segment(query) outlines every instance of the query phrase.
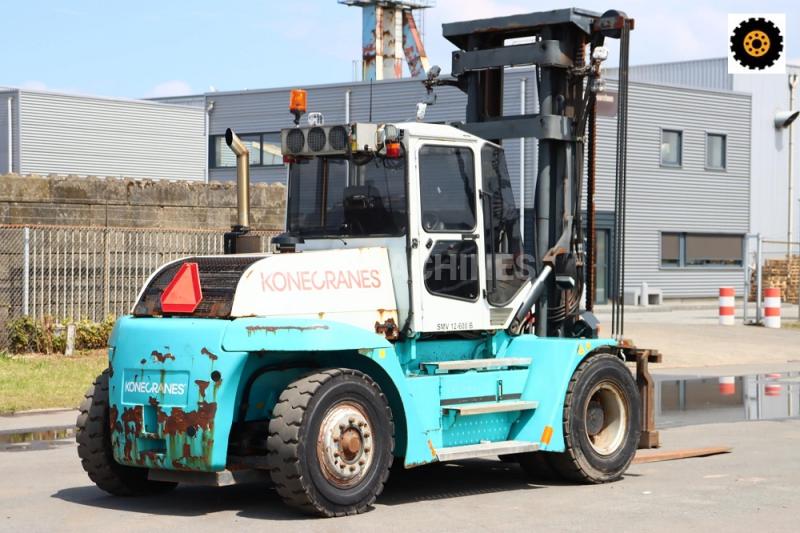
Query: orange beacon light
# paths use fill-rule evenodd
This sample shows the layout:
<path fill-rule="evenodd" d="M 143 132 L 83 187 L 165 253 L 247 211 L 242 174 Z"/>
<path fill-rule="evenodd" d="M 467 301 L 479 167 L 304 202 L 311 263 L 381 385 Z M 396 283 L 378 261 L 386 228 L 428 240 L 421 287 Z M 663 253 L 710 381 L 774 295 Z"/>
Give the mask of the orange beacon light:
<path fill-rule="evenodd" d="M 295 118 L 295 125 L 299 125 L 300 117 L 306 112 L 307 100 L 307 91 L 302 89 L 292 89 L 290 95 L 290 102 L 289 109 Z"/>

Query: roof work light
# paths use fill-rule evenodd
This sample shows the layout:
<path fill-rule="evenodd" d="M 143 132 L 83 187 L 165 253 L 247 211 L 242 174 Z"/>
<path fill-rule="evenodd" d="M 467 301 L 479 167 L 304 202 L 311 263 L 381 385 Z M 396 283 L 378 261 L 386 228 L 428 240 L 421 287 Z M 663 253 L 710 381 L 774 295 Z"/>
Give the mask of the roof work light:
<path fill-rule="evenodd" d="M 290 101 L 289 110 L 295 117 L 294 121 L 295 125 L 299 125 L 300 117 L 306 112 L 307 106 L 307 91 L 302 89 L 292 89 L 290 93 Z"/>

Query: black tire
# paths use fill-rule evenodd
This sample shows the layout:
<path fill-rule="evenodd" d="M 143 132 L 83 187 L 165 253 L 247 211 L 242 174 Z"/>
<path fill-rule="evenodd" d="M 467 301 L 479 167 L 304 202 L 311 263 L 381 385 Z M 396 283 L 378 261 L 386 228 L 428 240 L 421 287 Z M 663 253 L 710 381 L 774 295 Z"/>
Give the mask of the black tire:
<path fill-rule="evenodd" d="M 148 469 L 121 465 L 114 460 L 110 436 L 108 370 L 104 370 L 87 391 L 80 407 L 80 412 L 76 424 L 76 441 L 78 445 L 78 452 L 83 468 L 94 483 L 101 489 L 115 496 L 140 496 L 164 493 L 176 487 L 176 483 L 151 481 L 147 479 Z"/>
<path fill-rule="evenodd" d="M 271 478 L 279 494 L 287 504 L 309 514 L 331 517 L 361 513 L 368 509 L 382 491 L 393 461 L 394 429 L 392 414 L 386 398 L 379 386 L 368 376 L 353 369 L 326 369 L 292 382 L 281 394 L 269 424 L 268 451 Z"/>
<path fill-rule="evenodd" d="M 530 452 L 517 454 L 517 461 L 525 474 L 528 480 L 532 482 L 546 482 L 561 481 L 562 479 L 550 464 L 547 457 L 552 454 L 546 452 Z"/>
<path fill-rule="evenodd" d="M 761 70 L 774 64 L 780 57 L 783 51 L 783 38 L 778 27 L 772 21 L 761 18 L 749 18 L 741 23 L 733 32 L 730 38 L 730 48 L 736 61 L 741 65 L 749 69 L 757 69 Z"/>
<path fill-rule="evenodd" d="M 636 383 L 630 371 L 618 357 L 610 354 L 598 354 L 588 358 L 579 365 L 570 381 L 565 399 L 563 415 L 563 427 L 566 449 L 563 453 L 545 453 L 548 464 L 565 480 L 582 483 L 603 483 L 618 480 L 628 468 L 637 450 L 641 431 L 641 406 Z"/>

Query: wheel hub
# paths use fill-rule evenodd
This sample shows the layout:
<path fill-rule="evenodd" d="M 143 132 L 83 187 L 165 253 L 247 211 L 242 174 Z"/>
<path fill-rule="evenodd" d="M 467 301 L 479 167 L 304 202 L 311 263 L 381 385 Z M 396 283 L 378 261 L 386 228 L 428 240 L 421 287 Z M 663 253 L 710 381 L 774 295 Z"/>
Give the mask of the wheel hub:
<path fill-rule="evenodd" d="M 748 55 L 755 57 L 761 57 L 769 51 L 771 43 L 769 37 L 763 31 L 757 30 L 753 30 L 746 34 L 744 41 L 744 48 Z"/>
<path fill-rule="evenodd" d="M 346 488 L 358 484 L 368 473 L 373 463 L 373 432 L 371 422 L 362 407 L 352 402 L 342 402 L 330 408 L 321 422 L 317 446 L 317 455 L 323 474 L 327 480 L 337 487 Z"/>
<path fill-rule="evenodd" d="M 628 428 L 628 417 L 625 399 L 621 390 L 614 382 L 601 382 L 594 387 L 588 397 L 585 413 L 585 429 L 588 440 L 594 451 L 601 455 L 610 455 L 616 452 L 623 445 Z"/>
<path fill-rule="evenodd" d="M 601 403 L 597 401 L 590 401 L 587 411 L 586 424 L 588 433 L 590 437 L 594 437 L 602 430 L 605 420 L 605 418 Z"/>

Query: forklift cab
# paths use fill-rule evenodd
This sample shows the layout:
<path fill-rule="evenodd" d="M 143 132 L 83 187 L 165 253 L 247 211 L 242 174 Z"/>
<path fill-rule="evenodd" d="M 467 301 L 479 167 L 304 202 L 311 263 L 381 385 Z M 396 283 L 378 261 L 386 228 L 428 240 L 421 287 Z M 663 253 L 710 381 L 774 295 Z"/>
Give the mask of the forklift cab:
<path fill-rule="evenodd" d="M 418 123 L 390 125 L 357 124 L 348 126 L 297 128 L 283 131 L 284 151 L 289 163 L 286 234 L 276 241 L 297 243 L 297 250 L 384 246 L 389 252 L 401 329 L 407 333 L 448 333 L 506 328 L 525 294 L 533 272 L 533 263 L 525 261 L 520 234 L 520 211 L 515 201 L 502 147 L 449 126 Z M 336 128 L 344 128 L 349 141 L 340 152 L 332 148 L 330 140 Z M 310 148 L 314 135 L 326 137 L 316 153 Z M 291 133 L 306 140 L 291 144 Z"/>

